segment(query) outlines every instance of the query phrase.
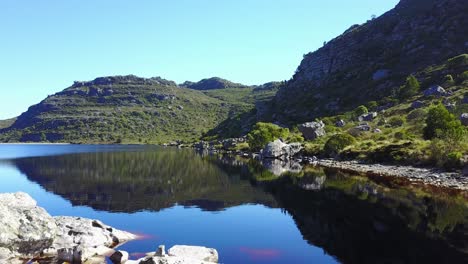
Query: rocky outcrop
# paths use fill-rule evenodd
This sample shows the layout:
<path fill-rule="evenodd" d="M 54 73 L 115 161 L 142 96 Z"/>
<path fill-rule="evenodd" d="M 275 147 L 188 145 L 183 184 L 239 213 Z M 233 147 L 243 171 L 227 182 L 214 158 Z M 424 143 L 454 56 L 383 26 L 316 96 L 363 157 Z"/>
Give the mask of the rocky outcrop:
<path fill-rule="evenodd" d="M 113 248 L 127 241 L 135 239 L 135 235 L 106 226 L 101 221 L 75 217 L 52 217 L 42 208 L 37 206 L 36 202 L 26 193 L 9 193 L 0 195 L 0 248 L 0 263 L 17 263 L 19 258 L 32 259 L 38 257 L 56 259 L 61 262 L 66 261 L 73 263 L 80 263 L 96 257 L 104 258 L 107 254 L 111 254 Z"/>
<path fill-rule="evenodd" d="M 427 89 L 423 92 L 424 96 L 446 96 L 447 94 L 446 90 L 442 87 L 437 85 L 434 85 Z"/>
<path fill-rule="evenodd" d="M 313 140 L 319 137 L 326 135 L 325 126 L 325 124 L 321 121 L 317 122 L 309 122 L 302 124 L 298 126 L 299 131 L 301 132 L 305 140 Z"/>
<path fill-rule="evenodd" d="M 375 119 L 378 115 L 378 113 L 376 112 L 372 112 L 370 113 L 364 114 L 358 117 L 358 119 L 360 122 L 365 121 L 371 121 Z"/>
<path fill-rule="evenodd" d="M 263 158 L 274 159 L 283 159 L 287 160 L 289 159 L 298 153 L 302 150 L 302 145 L 299 143 L 295 143 L 287 144 L 283 142 L 279 139 L 278 139 L 273 142 L 268 143 L 262 151 L 262 154 L 261 152 Z"/>

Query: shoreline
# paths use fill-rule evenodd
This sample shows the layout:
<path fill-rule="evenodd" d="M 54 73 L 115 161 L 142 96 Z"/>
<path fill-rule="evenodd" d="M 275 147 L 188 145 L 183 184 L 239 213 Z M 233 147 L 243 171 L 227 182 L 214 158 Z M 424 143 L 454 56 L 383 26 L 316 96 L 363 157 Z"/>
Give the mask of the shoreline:
<path fill-rule="evenodd" d="M 433 168 L 421 168 L 410 166 L 387 165 L 379 164 L 369 164 L 358 161 L 339 161 L 331 159 L 317 159 L 317 165 L 326 168 L 336 169 L 356 173 L 365 174 L 366 176 L 387 177 L 395 177 L 408 180 L 412 183 L 421 183 L 427 185 L 463 191 L 468 191 L 468 177 L 464 176 L 460 173 L 454 172 L 448 172 Z"/>

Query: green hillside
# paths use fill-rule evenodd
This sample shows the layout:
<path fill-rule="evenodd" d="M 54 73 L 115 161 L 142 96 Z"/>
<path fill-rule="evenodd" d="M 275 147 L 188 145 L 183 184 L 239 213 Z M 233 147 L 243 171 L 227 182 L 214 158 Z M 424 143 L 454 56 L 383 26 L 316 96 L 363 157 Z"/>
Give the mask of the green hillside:
<path fill-rule="evenodd" d="M 245 88 L 238 94 L 236 89 L 214 90 L 203 92 L 178 86 L 173 82 L 158 78 L 145 79 L 130 75 L 126 76 L 102 77 L 89 82 L 75 82 L 71 87 L 48 97 L 38 104 L 32 106 L 24 113 L 9 127 L 1 130 L 0 140 L 4 142 L 30 142 L 47 141 L 51 142 L 126 143 L 162 143 L 176 140 L 192 142 L 199 139 L 202 134 L 215 127 L 228 118 L 254 109 L 254 88 Z"/>

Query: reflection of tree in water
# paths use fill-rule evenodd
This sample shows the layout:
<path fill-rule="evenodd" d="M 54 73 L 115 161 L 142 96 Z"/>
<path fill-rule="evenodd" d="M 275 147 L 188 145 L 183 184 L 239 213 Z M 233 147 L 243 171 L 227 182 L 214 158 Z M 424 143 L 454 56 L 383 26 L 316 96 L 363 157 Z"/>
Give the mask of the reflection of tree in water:
<path fill-rule="evenodd" d="M 344 175 L 334 171 L 326 173 L 322 170 L 314 170 L 297 175 L 290 175 L 266 184 L 268 190 L 274 194 L 280 206 L 286 209 L 293 217 L 304 238 L 312 244 L 321 247 L 330 254 L 335 256 L 344 263 L 468 263 L 468 213 L 466 203 L 463 198 L 443 197 L 434 197 L 402 188 L 392 189 L 374 183 L 363 177 Z M 307 184 L 313 183 L 316 187 L 317 182 L 322 183 L 321 189 L 306 190 Z"/>
<path fill-rule="evenodd" d="M 39 183 L 45 188 L 66 198 L 76 205 L 87 205 L 100 210 L 131 212 L 139 210 L 159 210 L 176 204 L 193 205 L 208 210 L 219 210 L 227 207 L 248 203 L 258 203 L 273 207 L 279 206 L 292 215 L 305 240 L 314 245 L 321 247 L 343 263 L 468 263 L 468 215 L 466 200 L 460 197 L 441 194 L 434 196 L 419 190 L 413 190 L 408 187 L 398 187 L 394 184 L 376 183 L 367 178 L 348 175 L 340 172 L 306 168 L 299 173 L 288 172 L 280 178 L 258 163 L 225 156 L 200 155 L 191 150 L 164 149 L 156 152 L 132 152 L 77 154 L 49 157 L 19 159 L 12 162 L 31 180 Z"/>
<path fill-rule="evenodd" d="M 248 203 L 259 203 L 274 206 L 274 199 L 260 189 L 253 188 L 247 180 L 240 180 L 239 171 L 226 172 L 209 160 L 203 159 L 190 150 L 179 150 L 170 148 L 156 151 L 139 152 L 91 153 L 20 159 L 13 161 L 20 170 L 31 180 L 40 184 L 47 190 L 58 194 L 71 201 L 75 205 L 87 205 L 99 210 L 126 212 L 132 212 L 140 210 L 158 210 L 172 206 L 177 203 L 187 205 L 195 205 L 207 210 L 220 210 L 226 207 Z"/>

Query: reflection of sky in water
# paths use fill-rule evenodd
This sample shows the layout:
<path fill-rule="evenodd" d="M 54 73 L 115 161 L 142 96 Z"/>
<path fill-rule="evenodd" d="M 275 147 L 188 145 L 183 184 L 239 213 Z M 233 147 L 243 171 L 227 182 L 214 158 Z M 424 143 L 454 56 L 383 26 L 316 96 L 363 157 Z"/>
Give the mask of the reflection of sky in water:
<path fill-rule="evenodd" d="M 31 182 L 13 166 L 3 161 L 0 165 L 0 192 L 10 192 L 23 191 L 29 194 L 52 215 L 60 215 L 79 216 L 100 219 L 105 223 L 115 227 L 142 235 L 142 239 L 125 244 L 121 247 L 130 253 L 133 260 L 141 257 L 144 252 L 155 251 L 159 244 L 165 244 L 167 249 L 175 244 L 202 245 L 216 248 L 220 255 L 221 263 L 336 263 L 332 257 L 325 255 L 321 249 L 310 245 L 304 241 L 291 216 L 282 212 L 281 209 L 273 209 L 260 205 L 242 205 L 215 212 L 204 211 L 194 207 L 174 206 L 157 212 L 113 213 L 97 211 L 85 206 L 72 206 L 70 202 L 57 195 L 45 191 L 41 186 Z M 71 146 L 59 146 L 49 150 L 50 147 L 40 146 L 36 148 L 30 154 L 22 145 L 18 151 L 11 147 L 7 150 L 0 146 L 0 157 L 11 157 L 16 154 L 22 157 L 40 155 L 43 150 L 48 155 L 60 153 L 68 153 L 72 151 Z M 91 151 L 96 147 L 84 146 L 78 146 L 78 152 L 86 152 Z M 106 151 L 110 149 L 103 147 Z"/>

